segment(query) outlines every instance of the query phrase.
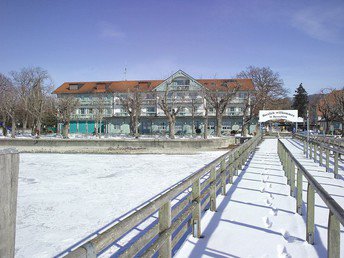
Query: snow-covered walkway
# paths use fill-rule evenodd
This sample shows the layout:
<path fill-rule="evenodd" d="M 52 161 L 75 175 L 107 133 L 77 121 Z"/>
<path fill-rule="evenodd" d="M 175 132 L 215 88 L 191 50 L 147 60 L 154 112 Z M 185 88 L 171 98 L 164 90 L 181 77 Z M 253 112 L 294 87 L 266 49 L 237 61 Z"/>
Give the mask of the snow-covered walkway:
<path fill-rule="evenodd" d="M 216 213 L 207 212 L 202 220 L 202 227 L 204 238 L 198 239 L 189 236 L 186 241 L 176 255 L 176 257 L 302 257 L 327 257 L 326 248 L 327 224 L 323 225 L 328 217 L 328 210 L 316 197 L 316 227 L 315 246 L 309 245 L 305 240 L 306 225 L 303 217 L 295 213 L 295 199 L 289 196 L 289 187 L 286 183 L 286 179 L 277 153 L 277 139 L 265 139 L 258 147 L 256 151 L 230 189 L 225 197 L 220 196 L 219 205 Z M 344 195 L 343 189 L 338 188 L 341 192 L 341 201 Z"/>

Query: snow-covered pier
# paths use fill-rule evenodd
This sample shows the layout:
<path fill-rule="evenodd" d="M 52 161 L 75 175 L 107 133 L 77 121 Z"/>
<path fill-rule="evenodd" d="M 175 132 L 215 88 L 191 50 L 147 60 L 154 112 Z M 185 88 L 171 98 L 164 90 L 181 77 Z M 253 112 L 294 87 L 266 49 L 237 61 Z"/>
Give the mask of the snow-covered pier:
<path fill-rule="evenodd" d="M 63 177 L 72 177 L 58 184 L 59 193 L 64 193 L 68 187 L 69 196 L 74 193 L 74 188 L 85 184 L 86 188 L 81 190 L 85 199 L 89 200 L 94 195 L 89 186 L 95 187 L 97 193 L 105 198 L 83 203 L 83 212 L 66 210 L 64 223 L 51 228 L 45 218 L 39 219 L 40 225 L 27 224 L 26 220 L 32 212 L 19 212 L 18 257 L 25 257 L 27 253 L 42 257 L 120 257 L 149 257 L 159 255 L 163 257 L 306 257 L 338 257 L 344 253 L 343 238 L 344 199 L 343 162 L 338 159 L 338 177 L 334 178 L 335 155 L 330 154 L 328 167 L 304 156 L 303 142 L 293 138 L 276 139 L 264 138 L 259 134 L 238 147 L 222 154 L 202 154 L 191 159 L 200 169 L 188 171 L 181 165 L 182 157 L 176 157 L 175 164 L 170 163 L 168 173 L 162 168 L 161 161 L 173 159 L 166 156 L 159 157 L 160 162 L 153 166 L 152 157 L 145 158 L 142 162 L 149 163 L 150 172 L 140 171 L 141 164 L 131 165 L 132 173 L 125 167 L 125 175 L 117 170 L 112 172 L 107 170 L 123 163 L 133 164 L 130 160 L 137 161 L 137 157 L 124 156 L 119 160 L 115 157 L 103 156 L 104 163 L 100 163 L 98 156 L 77 157 L 81 160 L 94 160 L 101 171 L 78 170 L 68 162 L 64 164 L 70 169 Z M 32 189 L 32 181 L 23 174 L 20 183 L 28 182 L 26 190 L 34 189 L 46 193 L 42 187 L 45 180 L 42 173 L 38 173 L 40 183 L 36 183 Z M 30 228 L 34 228 L 39 233 L 35 236 L 50 236 L 47 240 L 41 240 L 35 245 L 28 242 L 28 236 L 35 237 Z M 121 186 L 124 194 L 122 198 L 113 195 L 114 184 Z M 26 191 L 19 192 L 19 204 L 27 203 L 21 197 L 28 195 Z M 54 180 L 49 188 L 61 180 L 61 171 L 54 171 L 58 180 Z M 79 181 L 72 185 L 69 180 L 77 177 Z M 80 194 L 73 200 L 79 203 L 82 199 Z M 78 219 L 72 219 L 70 214 L 79 215 Z M 128 206 L 133 206 L 125 212 L 120 211 Z M 70 156 L 58 156 L 65 161 Z M 27 167 L 31 166 L 32 161 L 27 160 Z M 135 189 L 139 186 L 144 186 L 141 190 Z M 37 196 L 29 197 L 37 201 Z M 45 212 L 50 207 L 42 207 Z M 57 199 L 51 196 L 55 204 Z M 30 210 L 35 206 L 30 204 Z M 116 220 L 112 218 L 121 215 Z"/>
<path fill-rule="evenodd" d="M 343 223 L 344 191 L 344 180 L 334 178 L 334 173 L 326 172 L 326 168 L 315 162 L 304 157 L 302 143 L 292 139 L 282 139 L 280 145 L 284 144 L 286 148 L 309 173 L 314 180 L 315 184 L 319 183 L 323 188 L 324 192 L 319 191 L 315 194 L 311 184 L 309 199 L 307 196 L 308 181 L 304 176 L 302 182 L 302 191 L 297 191 L 297 170 L 295 170 L 295 163 L 289 155 L 282 165 L 277 149 L 278 145 L 278 139 L 265 139 L 258 147 L 256 151 L 234 182 L 227 195 L 219 198 L 219 205 L 216 213 L 206 213 L 202 222 L 203 238 L 196 238 L 189 236 L 183 246 L 177 253 L 177 257 L 328 257 L 340 257 L 344 252 L 344 242 L 339 239 L 344 237 L 343 225 L 338 222 Z M 336 207 L 339 214 L 329 216 L 328 204 L 320 197 L 326 191 L 333 200 L 325 200 L 330 203 L 331 208 Z M 339 174 L 343 174 L 343 167 L 339 165 Z M 328 245 L 328 237 L 332 242 Z M 297 204 L 301 205 L 297 210 Z"/>

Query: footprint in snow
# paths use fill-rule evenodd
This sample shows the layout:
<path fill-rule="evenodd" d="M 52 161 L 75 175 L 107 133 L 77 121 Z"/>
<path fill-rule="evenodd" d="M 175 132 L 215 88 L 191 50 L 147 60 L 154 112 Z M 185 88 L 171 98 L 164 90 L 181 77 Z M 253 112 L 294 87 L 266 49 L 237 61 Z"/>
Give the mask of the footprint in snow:
<path fill-rule="evenodd" d="M 272 194 L 273 193 L 269 193 L 268 198 L 271 200 L 275 199 L 274 198 Z"/>
<path fill-rule="evenodd" d="M 268 183 L 267 186 L 268 188 L 272 188 L 272 184 L 270 183 Z"/>
<path fill-rule="evenodd" d="M 281 229 L 281 233 L 284 238 L 284 239 L 288 241 L 290 238 L 290 233 L 285 229 Z"/>
<path fill-rule="evenodd" d="M 278 258 L 289 258 L 291 257 L 288 253 L 285 246 L 283 245 L 278 245 L 277 248 L 277 252 Z"/>
<path fill-rule="evenodd" d="M 277 216 L 278 210 L 276 207 L 271 207 L 271 209 L 269 213 L 274 216 Z"/>
<path fill-rule="evenodd" d="M 265 191 L 265 187 L 261 187 L 260 190 L 261 193 L 264 193 Z"/>
<path fill-rule="evenodd" d="M 271 220 L 267 217 L 263 217 L 262 219 L 265 227 L 268 228 L 269 228 L 273 225 L 272 224 Z"/>
<path fill-rule="evenodd" d="M 272 204 L 272 203 L 269 199 L 265 199 L 265 204 L 269 206 L 273 205 Z"/>

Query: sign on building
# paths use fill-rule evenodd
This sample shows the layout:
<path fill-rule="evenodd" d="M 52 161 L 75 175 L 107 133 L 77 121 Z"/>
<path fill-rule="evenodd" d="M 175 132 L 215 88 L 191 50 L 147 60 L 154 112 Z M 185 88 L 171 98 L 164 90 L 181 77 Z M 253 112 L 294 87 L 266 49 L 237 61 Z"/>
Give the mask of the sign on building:
<path fill-rule="evenodd" d="M 302 117 L 300 121 L 300 118 L 298 116 L 298 110 L 260 110 L 259 113 L 259 122 L 273 121 L 284 120 L 291 122 L 301 122 L 303 121 Z"/>

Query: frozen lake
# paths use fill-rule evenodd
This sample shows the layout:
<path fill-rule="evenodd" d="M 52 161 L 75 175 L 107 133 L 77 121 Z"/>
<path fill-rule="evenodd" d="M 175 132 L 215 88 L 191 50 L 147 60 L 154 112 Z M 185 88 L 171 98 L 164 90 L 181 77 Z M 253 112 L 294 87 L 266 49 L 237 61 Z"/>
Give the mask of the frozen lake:
<path fill-rule="evenodd" d="M 225 152 L 217 151 L 191 155 L 98 155 L 76 154 L 21 154 L 18 197 L 16 244 L 16 257 L 50 257 L 57 254 L 81 239 L 167 188 L 213 160 Z"/>

